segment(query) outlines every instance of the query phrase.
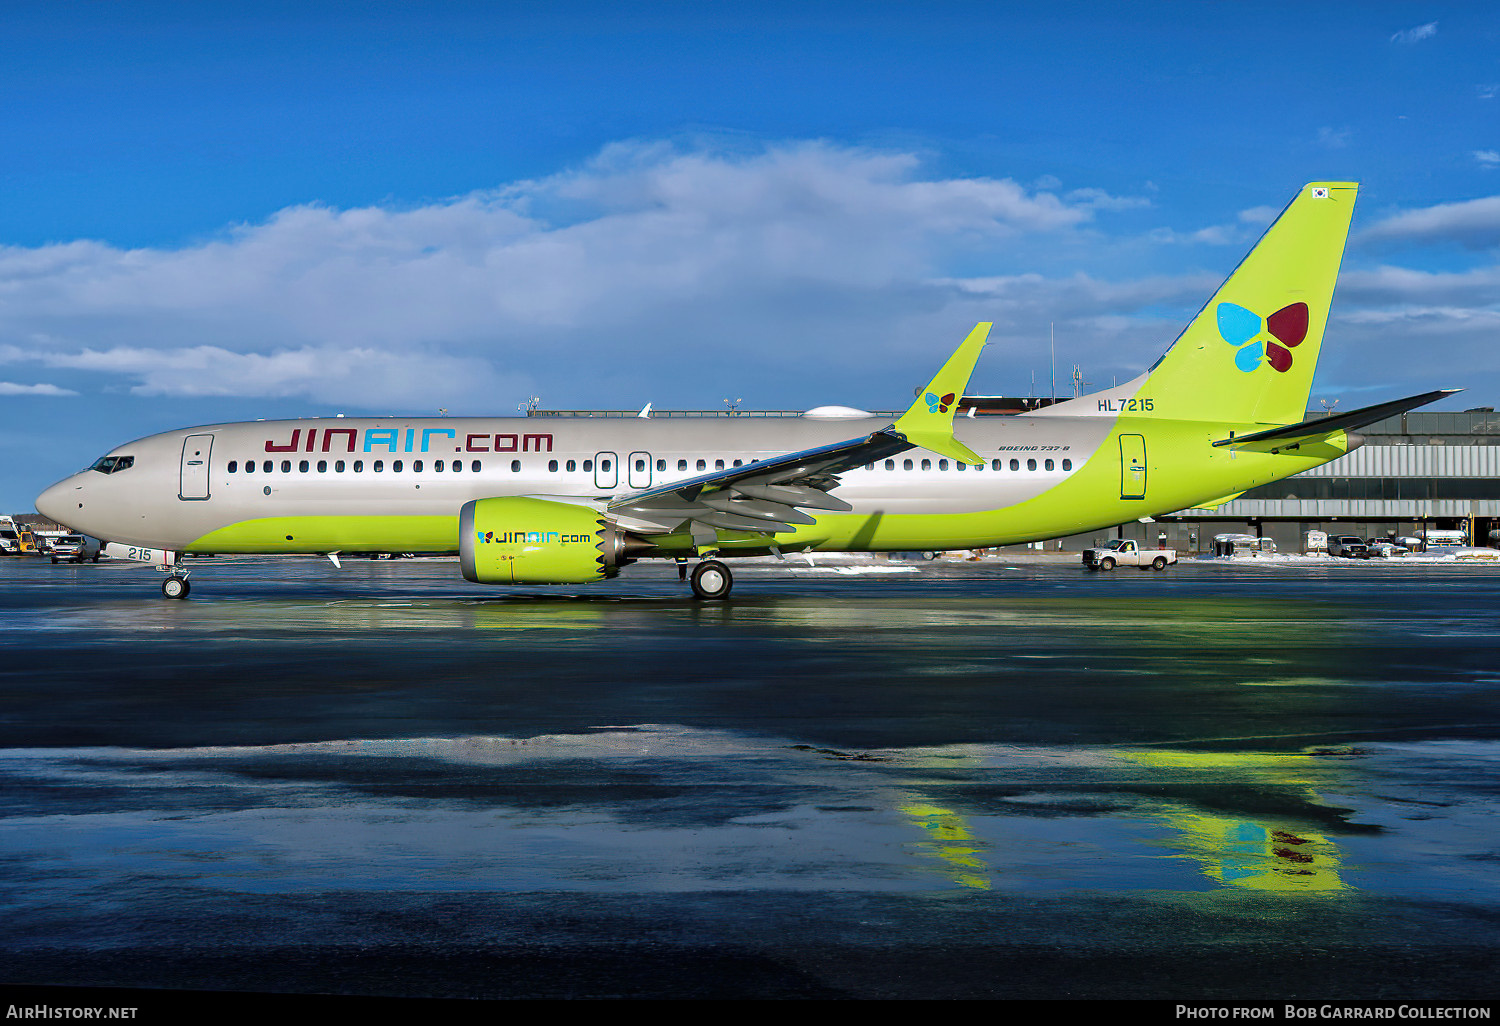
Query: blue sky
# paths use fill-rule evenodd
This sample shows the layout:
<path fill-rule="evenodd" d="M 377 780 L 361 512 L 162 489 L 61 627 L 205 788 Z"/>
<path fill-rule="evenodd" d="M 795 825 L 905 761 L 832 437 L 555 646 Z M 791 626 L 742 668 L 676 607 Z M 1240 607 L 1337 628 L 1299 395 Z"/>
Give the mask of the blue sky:
<path fill-rule="evenodd" d="M 325 4 L 0 4 L 0 510 L 26 510 L 38 490 L 121 441 L 160 429 L 227 419 L 368 412 L 507 414 L 532 393 L 550 407 L 716 406 L 729 394 L 754 407 L 897 406 L 980 318 L 997 324 L 973 388 L 1015 394 L 1047 380 L 1047 330 L 1056 323 L 1061 380 L 1076 362 L 1092 386 L 1131 376 L 1156 357 L 1303 181 L 1353 178 L 1364 185 L 1314 394 L 1352 406 L 1432 387 L 1468 387 L 1446 406 L 1494 405 L 1500 385 L 1500 14 L 1483 4 L 1046 4 Z"/>

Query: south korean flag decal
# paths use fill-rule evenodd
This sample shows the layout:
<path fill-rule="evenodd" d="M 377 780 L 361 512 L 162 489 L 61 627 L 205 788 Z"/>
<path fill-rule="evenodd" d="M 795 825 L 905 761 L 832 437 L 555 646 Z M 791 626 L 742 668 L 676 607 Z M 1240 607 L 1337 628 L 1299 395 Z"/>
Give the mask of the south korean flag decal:
<path fill-rule="evenodd" d="M 1311 197 L 1315 199 L 1327 199 L 1329 195 L 1329 189 L 1326 187 L 1315 187 L 1311 189 Z"/>

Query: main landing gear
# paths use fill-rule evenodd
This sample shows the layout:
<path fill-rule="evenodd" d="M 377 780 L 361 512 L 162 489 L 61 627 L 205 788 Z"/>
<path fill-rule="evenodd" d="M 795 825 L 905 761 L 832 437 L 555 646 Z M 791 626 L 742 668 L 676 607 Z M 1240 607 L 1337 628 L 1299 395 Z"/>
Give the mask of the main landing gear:
<path fill-rule="evenodd" d="M 720 561 L 711 559 L 702 561 L 693 569 L 690 580 L 691 587 L 696 597 L 705 600 L 720 600 L 726 598 L 732 589 L 733 579 L 728 567 Z"/>

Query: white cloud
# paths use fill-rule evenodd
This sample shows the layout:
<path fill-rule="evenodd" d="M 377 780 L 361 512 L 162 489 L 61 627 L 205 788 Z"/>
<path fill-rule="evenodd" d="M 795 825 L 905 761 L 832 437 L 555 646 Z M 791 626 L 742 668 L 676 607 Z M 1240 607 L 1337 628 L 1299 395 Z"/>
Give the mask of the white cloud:
<path fill-rule="evenodd" d="M 1500 151 L 1494 150 L 1477 150 L 1472 154 L 1482 167 L 1488 169 L 1500 166 Z"/>
<path fill-rule="evenodd" d="M 101 350 L 87 349 L 74 353 L 52 353 L 35 357 L 47 366 L 122 376 L 133 383 L 128 390 L 137 395 L 193 397 L 222 396 L 303 397 L 334 403 L 356 396 L 366 405 L 435 407 L 455 395 L 529 388 L 528 378 L 502 379 L 483 360 L 458 358 L 428 353 L 393 353 L 371 348 L 278 350 L 267 354 L 234 352 L 208 345 L 187 348 L 155 349 L 121 346 Z"/>
<path fill-rule="evenodd" d="M 66 389 L 109 389 L 144 396 L 302 398 L 351 409 L 509 413 L 524 395 L 540 393 L 548 406 L 713 403 L 728 380 L 749 405 L 778 405 L 812 392 L 816 401 L 898 402 L 930 359 L 940 360 L 977 320 L 994 321 L 992 353 L 980 367 L 975 387 L 1012 392 L 1046 369 L 1047 331 L 1056 324 L 1059 367 L 1081 362 L 1090 381 L 1126 380 L 1159 355 L 1235 264 L 1235 250 L 1197 251 L 1184 244 L 1247 246 L 1276 209 L 1252 206 L 1220 226 L 1126 238 L 1105 231 L 1111 212 L 1149 205 L 1147 200 L 1080 187 L 1059 195 L 1001 177 L 950 178 L 928 173 L 915 155 L 803 142 L 738 153 L 650 144 L 621 144 L 564 173 L 407 208 L 298 206 L 184 247 L 126 250 L 92 241 L 0 249 L 0 366 L 35 364 Z M 1453 338 L 1456 360 L 1478 360 L 1500 288 L 1496 269 L 1437 275 L 1391 266 L 1362 270 L 1349 264 L 1341 286 L 1334 324 L 1361 347 L 1350 377 L 1389 375 L 1401 340 Z M 1392 214 L 1362 236 L 1389 245 L 1445 240 L 1485 246 L 1500 238 L 1500 197 Z M 1060 253 L 1118 255 L 1121 272 L 1051 276 L 1016 272 Z M 1158 264 L 1180 267 L 1202 254 L 1217 267 L 1160 274 Z"/>
<path fill-rule="evenodd" d="M 1151 230 L 1148 236 L 1152 242 L 1162 244 L 1203 244 L 1219 246 L 1242 241 L 1242 235 L 1237 231 L 1235 226 L 1225 225 L 1212 225 L 1189 232 L 1180 232 L 1167 227 L 1161 227 Z"/>
<path fill-rule="evenodd" d="M 1341 149 L 1348 146 L 1352 133 L 1351 129 L 1347 127 L 1337 129 L 1327 126 L 1319 128 L 1318 139 L 1319 144 L 1330 149 Z"/>
<path fill-rule="evenodd" d="M 1488 308 L 1500 303 L 1500 266 L 1492 265 L 1460 272 L 1430 272 L 1395 266 L 1383 266 L 1371 269 L 1345 271 L 1340 277 L 1338 288 L 1340 301 L 1352 301 L 1360 307 L 1383 308 L 1395 303 L 1433 305 L 1463 306 L 1467 308 Z"/>
<path fill-rule="evenodd" d="M 75 396 L 79 394 L 75 391 L 62 388 L 52 384 L 42 383 L 31 385 L 26 385 L 5 381 L 0 381 L 0 396 L 19 396 L 23 395 L 42 396 Z"/>
<path fill-rule="evenodd" d="M 1394 43 L 1410 45 L 1435 36 L 1437 32 L 1437 22 L 1433 21 L 1419 26 L 1397 32 L 1390 37 L 1390 41 Z"/>
<path fill-rule="evenodd" d="M 1244 224 L 1259 226 L 1269 226 L 1281 212 L 1279 208 L 1264 205 L 1241 210 L 1238 216 L 1239 221 Z"/>
<path fill-rule="evenodd" d="M 743 154 L 651 144 L 614 144 L 577 170 L 408 209 L 299 206 L 280 211 L 262 223 L 237 225 L 211 241 L 175 249 L 122 249 L 93 241 L 0 249 L 0 362 L 37 359 L 49 366 L 110 376 L 108 386 L 146 395 L 300 396 L 367 406 L 428 405 L 492 410 L 535 388 L 565 386 L 596 397 L 660 367 L 719 367 L 778 360 L 783 367 L 817 357 L 806 346 L 846 347 L 869 330 L 887 331 L 897 306 L 937 310 L 946 295 L 926 282 L 956 253 L 998 248 L 1037 233 L 1056 238 L 1108 211 L 1142 203 L 1086 188 L 1062 198 L 995 177 L 946 178 L 925 174 L 916 155 L 800 142 Z"/>
<path fill-rule="evenodd" d="M 1152 204 L 1149 199 L 1142 197 L 1128 197 L 1114 196 L 1100 189 L 1092 188 L 1081 188 L 1070 191 L 1064 198 L 1070 203 L 1098 210 L 1117 211 L 1148 207 Z"/>
<path fill-rule="evenodd" d="M 1500 245 L 1500 195 L 1437 205 L 1398 213 L 1387 217 L 1359 233 L 1356 238 L 1360 244 L 1404 242 L 1413 243 L 1454 242 L 1474 249 Z"/>

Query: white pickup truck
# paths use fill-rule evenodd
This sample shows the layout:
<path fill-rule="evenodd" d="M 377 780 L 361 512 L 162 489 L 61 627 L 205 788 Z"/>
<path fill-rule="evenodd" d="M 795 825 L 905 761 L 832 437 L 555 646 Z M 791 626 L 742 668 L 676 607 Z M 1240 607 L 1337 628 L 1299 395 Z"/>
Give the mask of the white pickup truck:
<path fill-rule="evenodd" d="M 1085 550 L 1081 558 L 1086 569 L 1110 571 L 1117 566 L 1134 566 L 1143 570 L 1149 568 L 1158 572 L 1179 561 L 1174 549 L 1142 549 L 1134 540 L 1118 539 L 1102 547 Z"/>

